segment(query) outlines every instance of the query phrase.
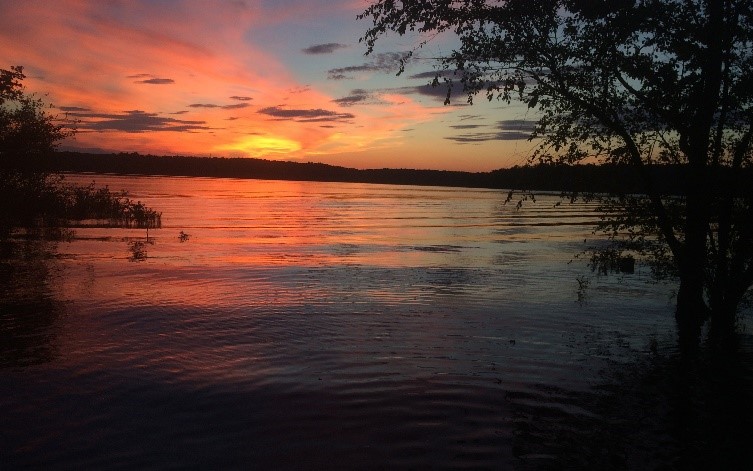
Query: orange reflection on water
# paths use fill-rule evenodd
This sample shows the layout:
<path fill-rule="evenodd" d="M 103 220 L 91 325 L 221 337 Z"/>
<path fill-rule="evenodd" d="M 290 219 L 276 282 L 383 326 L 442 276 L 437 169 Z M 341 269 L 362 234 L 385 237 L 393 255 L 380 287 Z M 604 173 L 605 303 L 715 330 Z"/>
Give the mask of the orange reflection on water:
<path fill-rule="evenodd" d="M 145 261 L 129 261 L 128 242 L 146 239 L 144 230 L 79 229 L 77 242 L 67 246 L 68 255 L 79 264 L 92 264 L 98 287 L 92 290 L 91 299 L 100 299 L 109 304 L 127 303 L 195 306 L 240 305 L 287 305 L 309 300 L 336 299 L 346 291 L 336 284 L 347 284 L 347 276 L 360 276 L 356 270 L 339 280 L 319 281 L 346 267 L 428 268 L 455 267 L 497 267 L 502 262 L 535 264 L 562 255 L 549 246 L 552 242 L 581 240 L 589 226 L 579 226 L 585 217 L 583 212 L 553 212 L 551 202 L 542 201 L 518 211 L 502 204 L 505 195 L 499 191 L 337 183 L 161 177 L 97 177 L 98 184 L 108 184 L 112 189 L 129 188 L 132 197 L 162 211 L 163 228 L 151 232 Z M 402 293 L 384 293 L 375 288 L 367 288 L 376 297 L 401 299 Z M 88 182 L 92 177 L 70 177 Z M 377 287 L 383 280 L 375 278 L 372 283 Z M 551 224 L 544 231 L 539 224 Z"/>

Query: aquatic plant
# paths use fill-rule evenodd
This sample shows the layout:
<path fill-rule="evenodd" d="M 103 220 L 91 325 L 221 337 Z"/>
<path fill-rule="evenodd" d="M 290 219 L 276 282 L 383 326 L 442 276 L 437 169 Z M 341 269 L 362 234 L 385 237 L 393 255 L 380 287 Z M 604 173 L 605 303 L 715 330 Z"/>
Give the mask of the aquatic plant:
<path fill-rule="evenodd" d="M 148 242 L 145 242 L 140 240 L 136 240 L 128 243 L 129 250 L 131 254 L 129 260 L 134 262 L 138 261 L 142 261 L 146 260 L 148 256 L 146 248 Z"/>

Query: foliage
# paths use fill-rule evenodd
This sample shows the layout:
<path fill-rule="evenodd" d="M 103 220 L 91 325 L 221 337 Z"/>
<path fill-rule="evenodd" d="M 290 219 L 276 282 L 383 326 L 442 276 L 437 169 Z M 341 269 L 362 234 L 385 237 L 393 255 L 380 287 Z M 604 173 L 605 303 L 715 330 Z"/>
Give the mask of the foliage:
<path fill-rule="evenodd" d="M 753 192 L 746 178 L 753 161 L 753 3 L 748 0 L 624 0 L 602 1 L 568 0 L 381 0 L 373 2 L 359 17 L 373 21 L 362 39 L 371 53 L 378 39 L 389 32 L 418 35 L 419 45 L 406 56 L 403 67 L 436 35 L 454 35 L 459 45 L 450 55 L 437 59 L 444 70 L 438 71 L 433 83 L 448 82 L 448 102 L 452 94 L 453 76 L 458 77 L 470 104 L 477 94 L 507 102 L 518 99 L 539 114 L 533 137 L 541 141 L 531 161 L 567 164 L 589 162 L 630 164 L 642 182 L 641 194 L 612 195 L 601 200 L 605 217 L 599 227 L 614 241 L 606 250 L 635 253 L 652 262 L 657 274 L 676 274 L 680 282 L 677 311 L 681 340 L 696 343 L 702 322 L 710 313 L 713 327 L 726 338 L 733 328 L 736 309 L 753 282 Z M 662 163 L 682 167 L 684 178 L 681 194 L 663 194 L 651 168 Z"/>
<path fill-rule="evenodd" d="M 43 156 L 54 150 L 58 142 L 73 133 L 70 123 L 60 122 L 53 116 L 46 112 L 44 102 L 35 96 L 25 93 L 21 82 L 25 77 L 22 66 L 12 66 L 10 70 L 0 69 L 0 157 L 3 161 L 4 166 Z"/>
<path fill-rule="evenodd" d="M 122 227 L 160 227 L 160 214 L 141 203 L 130 200 L 125 192 L 113 193 L 107 188 L 97 188 L 92 184 L 88 186 L 78 186 L 66 184 L 62 176 L 47 173 L 43 170 L 42 161 L 54 151 L 61 140 L 73 134 L 74 130 L 70 123 L 48 113 L 42 100 L 25 91 L 22 82 L 25 77 L 22 66 L 13 66 L 8 70 L 0 69 L 0 237 L 7 237 L 13 230 L 22 229 L 28 234 L 34 233 L 44 236 L 55 237 L 66 233 L 59 230 L 72 222 L 87 219 L 107 220 L 110 225 Z"/>

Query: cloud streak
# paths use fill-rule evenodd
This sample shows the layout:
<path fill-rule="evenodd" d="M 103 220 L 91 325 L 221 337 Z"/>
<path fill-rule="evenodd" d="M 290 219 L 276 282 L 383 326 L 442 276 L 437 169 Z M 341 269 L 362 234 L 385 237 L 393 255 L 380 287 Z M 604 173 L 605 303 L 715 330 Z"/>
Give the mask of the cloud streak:
<path fill-rule="evenodd" d="M 379 73 L 396 73 L 399 69 L 402 60 L 406 58 L 405 54 L 395 53 L 381 53 L 376 55 L 373 61 L 358 65 L 335 68 L 328 70 L 328 78 L 331 80 L 337 80 L 352 79 L 356 77 L 352 74 L 363 72 L 370 73 L 378 72 Z"/>
<path fill-rule="evenodd" d="M 527 140 L 530 136 L 530 134 L 522 132 L 490 132 L 488 133 L 476 133 L 445 137 L 445 139 L 460 143 L 477 143 L 489 141 L 502 141 L 523 140 Z"/>
<path fill-rule="evenodd" d="M 340 105 L 345 106 L 352 106 L 356 104 L 363 103 L 371 98 L 371 94 L 362 93 L 364 94 L 357 93 L 353 93 L 353 94 L 343 97 L 332 100 L 334 102 Z"/>
<path fill-rule="evenodd" d="M 139 110 L 133 110 L 120 113 L 90 113 L 82 112 L 72 113 L 73 117 L 80 119 L 78 126 L 80 131 L 120 131 L 128 133 L 163 132 L 187 132 L 206 131 L 212 129 L 205 121 L 197 120 L 183 120 L 160 116 L 156 113 L 149 113 Z"/>
<path fill-rule="evenodd" d="M 353 119 L 355 115 L 348 113 L 341 113 L 334 111 L 326 110 L 318 108 L 316 109 L 289 109 L 277 106 L 260 109 L 258 113 L 272 117 L 279 120 L 293 120 L 299 122 L 314 122 L 341 121 Z"/>
<path fill-rule="evenodd" d="M 328 43 L 324 44 L 313 45 L 309 47 L 302 49 L 303 54 L 312 55 L 331 54 L 337 51 L 337 50 L 347 48 L 348 46 L 344 44 L 334 43 Z"/>
<path fill-rule="evenodd" d="M 332 100 L 333 102 L 342 106 L 367 105 L 385 105 L 389 104 L 378 97 L 383 92 L 377 91 L 371 91 L 363 89 L 354 89 L 346 96 Z"/>
<path fill-rule="evenodd" d="M 216 109 L 233 110 L 237 109 L 241 109 L 250 107 L 249 103 L 240 103 L 224 105 L 220 105 L 208 103 L 196 103 L 187 105 L 191 108 Z"/>
<path fill-rule="evenodd" d="M 132 79 L 136 79 L 138 78 L 143 80 L 137 80 L 133 83 L 143 84 L 160 85 L 172 84 L 176 83 L 174 79 L 157 77 L 151 74 L 136 74 L 126 77 Z"/>
<path fill-rule="evenodd" d="M 476 143 L 491 141 L 503 141 L 526 140 L 530 139 L 536 125 L 536 121 L 526 120 L 502 120 L 497 122 L 495 126 L 489 126 L 478 124 L 463 124 L 450 126 L 451 128 L 461 130 L 480 129 L 492 127 L 492 131 L 468 133 L 444 138 L 461 144 Z"/>
<path fill-rule="evenodd" d="M 64 112 L 83 112 L 92 111 L 88 108 L 73 106 L 61 106 L 57 108 Z"/>
<path fill-rule="evenodd" d="M 437 70 L 435 71 L 428 71 L 410 75 L 408 78 L 413 79 L 424 79 L 445 78 L 449 78 L 457 76 L 456 72 L 449 70 Z"/>

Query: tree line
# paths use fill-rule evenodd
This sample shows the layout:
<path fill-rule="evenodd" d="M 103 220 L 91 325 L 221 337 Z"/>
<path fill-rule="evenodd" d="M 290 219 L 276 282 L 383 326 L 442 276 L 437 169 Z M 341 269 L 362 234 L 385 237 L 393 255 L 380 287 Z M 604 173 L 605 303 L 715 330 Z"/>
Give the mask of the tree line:
<path fill-rule="evenodd" d="M 486 172 L 471 172 L 421 169 L 357 169 L 318 163 L 307 163 L 249 158 L 237 158 L 143 155 L 136 153 L 95 154 L 71 151 L 63 151 L 49 154 L 33 164 L 48 172 L 101 173 L 128 175 L 157 175 L 257 179 L 437 186 L 577 193 L 584 195 L 599 193 L 616 195 L 623 194 L 638 194 L 642 192 L 642 177 L 631 166 L 622 164 L 597 164 L 568 165 L 546 164 L 519 166 Z M 648 170 L 664 194 L 683 196 L 686 168 L 678 165 L 654 165 Z M 751 168 L 740 172 L 720 171 L 717 185 L 725 185 L 753 177 Z"/>

